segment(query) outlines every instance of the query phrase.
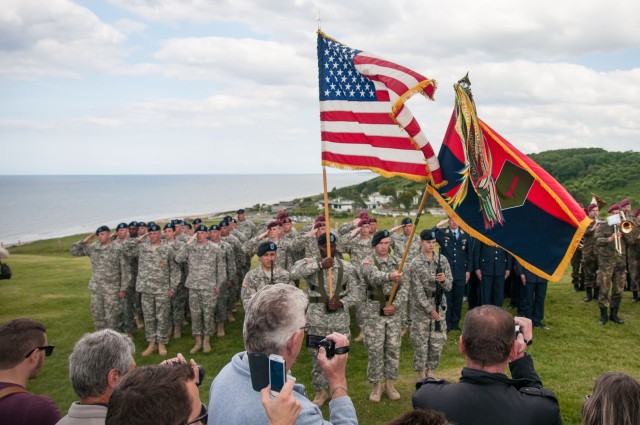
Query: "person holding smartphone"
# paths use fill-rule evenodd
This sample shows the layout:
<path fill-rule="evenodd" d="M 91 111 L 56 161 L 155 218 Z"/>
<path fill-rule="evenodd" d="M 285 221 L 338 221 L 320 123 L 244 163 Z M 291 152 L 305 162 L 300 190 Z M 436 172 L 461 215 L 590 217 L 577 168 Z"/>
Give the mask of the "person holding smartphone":
<path fill-rule="evenodd" d="M 271 389 L 268 385 L 262 392 L 254 391 L 249 363 L 249 355 L 258 353 L 268 357 L 273 354 L 283 357 L 285 371 L 291 370 L 301 350 L 307 327 L 305 311 L 308 305 L 308 299 L 305 293 L 294 286 L 283 284 L 267 285 L 255 294 L 245 314 L 243 337 L 246 351 L 237 353 L 212 382 L 210 389 L 209 414 L 211 423 L 223 423 L 227 425 L 261 425 L 267 423 L 269 419 L 263 403 Z M 329 383 L 331 398 L 329 404 L 330 424 L 358 424 L 354 406 L 348 394 L 348 387 L 345 373 L 348 354 L 337 354 L 329 359 L 324 347 L 320 347 L 318 357 L 318 362 Z M 305 396 L 304 386 L 292 383 L 294 378 L 287 376 L 287 380 L 278 397 L 286 396 L 287 387 L 293 385 L 291 394 L 300 405 L 300 411 L 295 423 L 300 425 L 309 424 L 316 424 L 323 421 L 322 411 Z M 338 333 L 333 333 L 325 337 L 334 343 L 337 350 L 350 344 L 346 336 Z"/>

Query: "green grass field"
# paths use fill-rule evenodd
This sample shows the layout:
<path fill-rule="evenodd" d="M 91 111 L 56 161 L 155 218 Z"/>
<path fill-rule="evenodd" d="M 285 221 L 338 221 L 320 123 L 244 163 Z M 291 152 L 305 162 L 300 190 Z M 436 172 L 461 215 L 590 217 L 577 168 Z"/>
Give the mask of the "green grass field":
<path fill-rule="evenodd" d="M 630 293 L 625 292 L 621 309 L 624 325 L 608 324 L 604 327 L 599 325 L 597 303 L 583 303 L 584 292 L 573 293 L 568 269 L 560 283 L 549 285 L 546 306 L 545 323 L 552 329 L 534 332 L 535 343 L 529 349 L 545 386 L 554 391 L 559 399 L 564 424 L 580 424 L 580 407 L 586 395 L 590 393 L 592 380 L 602 372 L 613 370 L 628 373 L 640 379 L 640 362 L 637 351 L 640 334 L 640 304 L 630 303 Z M 19 317 L 32 317 L 47 325 L 49 342 L 57 346 L 39 377 L 29 384 L 32 392 L 51 396 L 65 414 L 71 402 L 77 399 L 67 376 L 67 359 L 75 343 L 84 333 L 94 331 L 89 309 L 90 295 L 86 287 L 91 273 L 89 259 L 71 257 L 68 253 L 69 245 L 80 236 L 38 242 L 11 249 L 11 257 L 6 261 L 13 269 L 13 279 L 0 281 L 0 323 Z M 366 379 L 367 355 L 362 343 L 353 343 L 348 362 L 349 390 L 355 404 L 360 424 L 382 424 L 411 408 L 411 395 L 414 389 L 415 375 L 412 369 L 412 347 L 408 336 L 403 339 L 401 358 L 401 375 L 397 388 L 403 396 L 401 400 L 392 402 L 384 397 L 382 403 L 374 404 L 367 401 L 370 389 Z M 213 337 L 213 352 L 208 354 L 199 353 L 193 358 L 205 368 L 207 376 L 201 388 L 201 398 L 207 404 L 210 382 L 236 352 L 243 350 L 242 337 L 242 313 L 238 312 L 235 323 L 227 325 L 225 338 Z M 456 348 L 460 332 L 451 332 L 445 346 L 437 376 L 456 381 L 465 362 Z M 305 384 L 313 397 L 310 377 L 311 357 L 303 350 L 293 368 L 293 373 L 301 383 Z M 170 357 L 179 352 L 186 354 L 194 343 L 188 328 L 184 326 L 182 339 L 171 341 L 168 347 Z M 135 331 L 134 336 L 137 351 L 135 358 L 138 365 L 159 363 L 162 359 L 157 355 L 143 359 L 139 354 L 146 346 L 143 331 Z M 430 226 L 440 219 L 425 215 L 419 228 Z M 392 219 L 383 219 L 380 228 L 393 226 Z M 329 414 L 325 406 L 325 418 Z"/>

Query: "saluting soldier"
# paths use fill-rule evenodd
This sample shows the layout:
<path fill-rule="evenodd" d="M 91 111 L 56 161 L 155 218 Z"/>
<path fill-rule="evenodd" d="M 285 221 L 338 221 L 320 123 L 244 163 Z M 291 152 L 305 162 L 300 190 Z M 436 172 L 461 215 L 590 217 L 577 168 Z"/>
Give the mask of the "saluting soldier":
<path fill-rule="evenodd" d="M 223 219 L 219 224 L 221 239 L 226 242 L 232 247 L 235 260 L 235 264 L 236 276 L 233 280 L 233 284 L 229 291 L 227 302 L 227 321 L 231 323 L 235 322 L 235 319 L 233 315 L 233 309 L 238 301 L 240 296 L 240 283 L 245 270 L 249 271 L 250 265 L 251 257 L 246 254 L 243 249 L 243 244 L 240 239 L 231 233 L 231 227 L 229 222 Z"/>
<path fill-rule="evenodd" d="M 595 235 L 595 241 L 598 248 L 598 265 L 597 278 L 600 289 L 598 301 L 601 315 L 599 323 L 605 325 L 608 319 L 620 325 L 625 322 L 618 317 L 618 312 L 626 280 L 626 245 L 632 241 L 630 234 L 622 233 L 619 228 L 614 229 L 614 225 L 604 223 L 597 228 Z M 608 210 L 609 217 L 613 217 L 619 214 L 620 208 L 618 204 L 612 204 Z M 607 308 L 610 308 L 610 315 L 607 317 Z M 611 296 L 608 295 L 611 290 Z"/>
<path fill-rule="evenodd" d="M 141 301 L 145 326 L 145 336 L 148 343 L 146 350 L 141 353 L 143 357 L 149 356 L 156 351 L 162 356 L 167 356 L 166 344 L 168 344 L 171 327 L 171 298 L 174 296 L 180 282 L 180 269 L 174 258 L 174 252 L 170 245 L 162 241 L 161 228 L 154 223 L 149 225 L 148 232 L 144 235 L 130 240 L 127 244 L 128 255 L 138 258 L 138 273 L 136 283 L 136 291 L 141 293 Z"/>
<path fill-rule="evenodd" d="M 214 314 L 217 297 L 227 277 L 224 256 L 220 248 L 208 241 L 208 228 L 201 224 L 196 229 L 195 233 L 186 244 L 179 249 L 176 254 L 176 261 L 180 263 L 188 262 L 189 266 L 189 272 L 185 286 L 189 289 L 189 304 L 192 320 L 192 332 L 195 337 L 196 343 L 189 353 L 194 354 L 202 349 L 206 353 L 211 352 L 210 337 L 214 332 Z"/>
<path fill-rule="evenodd" d="M 244 309 L 247 310 L 250 300 L 262 287 L 278 283 L 289 284 L 293 284 L 290 273 L 276 264 L 278 246 L 273 242 L 262 242 L 258 247 L 257 251 L 258 259 L 258 267 L 250 271 L 246 274 L 242 283 L 241 296 Z"/>
<path fill-rule="evenodd" d="M 216 302 L 216 310 L 214 316 L 214 320 L 217 336 L 221 338 L 225 336 L 224 324 L 228 319 L 227 311 L 234 286 L 237 286 L 236 260 L 233 248 L 229 243 L 221 239 L 221 234 L 219 225 L 214 225 L 209 226 L 209 235 L 210 241 L 221 249 L 224 257 L 226 272 L 226 278 L 225 282 L 222 286 Z"/>
<path fill-rule="evenodd" d="M 447 258 L 434 252 L 436 243 L 436 231 L 424 229 L 420 234 L 421 253 L 415 257 L 411 264 L 410 271 L 410 295 L 413 300 L 410 307 L 411 329 L 411 340 L 414 347 L 414 369 L 418 375 L 418 381 L 432 376 L 432 372 L 438 367 L 442 349 L 447 339 L 447 324 L 444 313 L 447 309 L 447 301 L 444 293 L 451 290 L 453 278 Z"/>
<path fill-rule="evenodd" d="M 243 244 L 243 248 L 244 252 L 251 255 L 255 254 L 260 243 L 265 242 L 273 242 L 278 246 L 279 252 L 276 260 L 278 266 L 288 271 L 293 264 L 289 264 L 290 257 L 289 254 L 291 243 L 282 236 L 282 223 L 278 220 L 274 220 L 268 223 L 266 231 Z"/>
<path fill-rule="evenodd" d="M 121 318 L 123 311 L 123 300 L 131 282 L 130 267 L 123 253 L 121 245 L 112 242 L 110 230 L 108 226 L 100 226 L 95 233 L 88 236 L 81 241 L 73 244 L 70 250 L 71 256 L 90 256 L 92 268 L 92 275 L 88 288 L 92 295 L 91 300 L 91 311 L 95 328 L 99 330 L 108 328 L 119 332 Z M 89 245 L 94 236 L 98 236 L 98 241 Z"/>
<path fill-rule="evenodd" d="M 393 386 L 398 377 L 401 340 L 401 321 L 402 311 L 406 306 L 409 287 L 408 281 L 403 280 L 403 272 L 397 270 L 400 261 L 389 253 L 391 242 L 391 234 L 386 230 L 376 232 L 372 239 L 375 254 L 362 261 L 363 286 L 367 292 L 367 298 L 364 303 L 365 307 L 364 331 L 365 335 L 364 343 L 368 351 L 368 380 L 372 385 L 372 389 L 369 399 L 373 402 L 379 402 L 384 388 L 385 393 L 392 400 L 398 400 L 401 396 Z M 397 291 L 391 305 L 387 306 L 393 286 L 398 283 Z"/>
<path fill-rule="evenodd" d="M 181 337 L 181 328 L 186 322 L 185 317 L 186 309 L 186 305 L 188 301 L 188 290 L 185 286 L 186 279 L 188 274 L 188 263 L 175 263 L 180 271 L 180 280 L 173 297 L 171 297 L 171 315 L 173 327 L 173 336 L 176 340 Z M 188 237 L 185 241 L 178 240 L 176 234 L 176 230 L 181 224 L 180 220 L 176 220 L 175 224 L 171 223 L 164 224 L 163 233 L 166 243 L 171 247 L 174 252 L 174 262 L 175 260 L 175 253 L 188 241 Z"/>
<path fill-rule="evenodd" d="M 307 294 L 309 301 L 307 312 L 307 321 L 311 326 L 308 333 L 315 335 L 324 336 L 337 332 L 350 337 L 350 318 L 348 309 L 361 303 L 364 299 L 364 295 L 358 274 L 355 266 L 338 258 L 328 257 L 326 234 L 322 234 L 318 239 L 318 246 L 321 256 L 314 258 L 305 258 L 296 262 L 291 271 L 292 279 L 305 279 L 307 283 Z M 329 384 L 317 361 L 317 350 L 310 349 L 313 360 L 312 379 L 316 393 L 313 403 L 321 407 L 330 396 Z M 335 252 L 336 246 L 336 238 L 334 234 L 330 234 L 330 241 L 331 253 Z M 330 296 L 328 273 L 329 268 L 332 274 L 332 296 Z"/>

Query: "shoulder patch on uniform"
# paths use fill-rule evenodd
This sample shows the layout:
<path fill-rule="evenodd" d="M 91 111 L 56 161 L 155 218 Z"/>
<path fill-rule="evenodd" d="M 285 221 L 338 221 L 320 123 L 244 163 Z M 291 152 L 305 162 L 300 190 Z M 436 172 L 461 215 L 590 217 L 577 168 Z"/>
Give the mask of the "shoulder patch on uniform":
<path fill-rule="evenodd" d="M 416 389 L 418 389 L 422 386 L 428 384 L 435 384 L 440 385 L 449 383 L 446 380 L 442 379 L 439 380 L 432 377 L 428 377 L 416 383 Z"/>
<path fill-rule="evenodd" d="M 530 396 L 535 396 L 547 398 L 551 399 L 557 402 L 557 399 L 554 393 L 550 390 L 545 388 L 527 387 L 523 387 L 519 389 L 519 392 Z"/>

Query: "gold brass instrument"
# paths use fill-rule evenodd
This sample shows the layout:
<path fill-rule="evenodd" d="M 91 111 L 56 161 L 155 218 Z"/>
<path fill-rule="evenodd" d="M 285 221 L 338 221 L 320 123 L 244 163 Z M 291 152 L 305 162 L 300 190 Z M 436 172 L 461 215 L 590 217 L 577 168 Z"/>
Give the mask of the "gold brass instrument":
<path fill-rule="evenodd" d="M 621 217 L 620 228 L 621 232 L 627 234 L 631 232 L 632 232 L 635 227 L 635 223 L 631 220 L 628 219 L 623 211 L 620 211 L 620 219 Z"/>

